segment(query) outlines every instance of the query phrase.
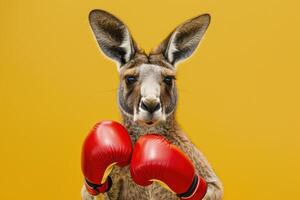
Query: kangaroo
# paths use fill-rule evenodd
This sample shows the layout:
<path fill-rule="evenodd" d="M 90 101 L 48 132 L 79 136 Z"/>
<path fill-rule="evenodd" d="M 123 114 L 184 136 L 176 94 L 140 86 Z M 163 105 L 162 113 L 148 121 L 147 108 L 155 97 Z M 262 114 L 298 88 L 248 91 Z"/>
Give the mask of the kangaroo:
<path fill-rule="evenodd" d="M 177 101 L 176 76 L 176 67 L 179 62 L 191 56 L 197 47 L 208 27 L 210 22 L 210 14 L 204 14 L 186 21 L 179 26 L 156 48 L 148 54 L 138 47 L 126 25 L 115 16 L 103 10 L 92 10 L 89 15 L 89 21 L 96 40 L 100 48 L 105 55 L 117 63 L 118 69 L 120 76 L 120 83 L 118 91 L 118 104 L 122 117 L 122 123 L 127 128 L 133 143 L 134 144 L 140 136 L 149 133 L 157 133 L 162 135 L 182 150 L 194 164 L 197 173 L 205 179 L 208 185 L 208 190 L 203 200 L 218 200 L 222 199 L 223 193 L 223 188 L 219 179 L 204 156 L 194 145 L 181 130 L 176 121 L 175 116 Z M 110 175 L 113 181 L 112 187 L 104 196 L 104 200 L 172 200 L 179 199 L 174 193 L 155 182 L 149 186 L 145 187 L 140 186 L 134 183 L 130 174 L 129 167 L 122 168 L 115 166 Z M 84 186 L 82 189 L 82 200 L 89 200 L 98 199 L 99 197 L 94 197 L 89 195 Z"/>

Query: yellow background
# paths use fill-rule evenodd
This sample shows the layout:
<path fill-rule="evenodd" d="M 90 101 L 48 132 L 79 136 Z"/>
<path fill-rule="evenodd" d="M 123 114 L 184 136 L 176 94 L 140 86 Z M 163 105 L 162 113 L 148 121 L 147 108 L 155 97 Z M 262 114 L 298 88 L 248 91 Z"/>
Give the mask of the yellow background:
<path fill-rule="evenodd" d="M 254 0 L 244 1 L 236 0 L 220 1 L 214 0 L 154 1 L 92 0 L 83 1 L 73 0 L 50 0 L 46 1 L 34 0 L 23 1 L 1 0 L 0 5 L 0 126 L 0 199 L 16 199 L 71 200 L 80 199 L 80 191 L 82 180 L 80 168 L 80 154 L 82 141 L 93 124 L 102 119 L 120 119 L 116 102 L 116 89 L 118 85 L 118 74 L 115 65 L 100 54 L 90 30 L 87 17 L 90 10 L 97 8 L 108 10 L 121 18 L 129 27 L 137 42 L 148 51 L 162 40 L 175 27 L 188 18 L 207 12 L 212 15 L 212 22 L 204 40 L 193 57 L 179 66 L 178 73 L 179 100 L 178 119 L 183 128 L 195 143 L 205 154 L 225 185 L 225 200 L 265 200 L 300 199 L 300 122 L 299 67 L 300 26 L 299 2 L 295 0 Z"/>

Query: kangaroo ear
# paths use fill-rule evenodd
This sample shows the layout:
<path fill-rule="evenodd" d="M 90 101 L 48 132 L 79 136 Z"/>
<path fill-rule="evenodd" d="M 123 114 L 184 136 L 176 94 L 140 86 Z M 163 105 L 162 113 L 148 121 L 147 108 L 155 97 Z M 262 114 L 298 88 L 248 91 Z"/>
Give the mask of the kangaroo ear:
<path fill-rule="evenodd" d="M 204 14 L 191 19 L 186 21 L 175 29 L 162 43 L 153 53 L 162 53 L 167 60 L 174 66 L 180 61 L 185 59 L 192 55 L 195 50 L 200 42 L 209 25 L 210 21 L 210 14 Z"/>
<path fill-rule="evenodd" d="M 117 18 L 111 14 L 105 11 L 101 10 L 92 10 L 89 15 L 89 21 L 94 34 L 100 48 L 101 48 L 105 55 L 117 62 L 119 68 L 126 63 L 134 56 L 136 47 L 134 42 L 126 25 Z"/>

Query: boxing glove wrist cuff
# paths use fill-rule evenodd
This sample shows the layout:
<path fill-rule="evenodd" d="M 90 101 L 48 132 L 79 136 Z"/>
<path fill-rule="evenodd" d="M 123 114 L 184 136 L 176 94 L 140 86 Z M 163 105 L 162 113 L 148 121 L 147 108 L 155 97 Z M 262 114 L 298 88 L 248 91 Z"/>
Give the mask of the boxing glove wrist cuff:
<path fill-rule="evenodd" d="M 106 181 L 104 182 L 106 183 L 100 184 L 96 184 L 92 183 L 85 179 L 85 185 L 87 189 L 87 190 L 91 195 L 95 195 L 94 196 L 99 194 L 100 193 L 104 193 L 109 191 L 112 185 L 112 179 L 108 176 Z"/>
<path fill-rule="evenodd" d="M 207 185 L 205 180 L 199 176 L 197 175 L 195 175 L 193 179 L 192 183 L 190 187 L 185 193 L 177 194 L 177 196 L 181 199 L 189 200 L 193 200 L 195 199 L 200 200 L 205 196 L 207 189 Z"/>

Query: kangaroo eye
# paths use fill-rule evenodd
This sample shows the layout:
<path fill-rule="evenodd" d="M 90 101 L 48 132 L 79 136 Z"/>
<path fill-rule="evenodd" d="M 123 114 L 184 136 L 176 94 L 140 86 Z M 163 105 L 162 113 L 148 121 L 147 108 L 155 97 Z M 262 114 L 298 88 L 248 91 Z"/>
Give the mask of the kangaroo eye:
<path fill-rule="evenodd" d="M 166 77 L 165 77 L 163 81 L 168 85 L 172 85 L 173 77 L 169 76 L 168 76 Z"/>
<path fill-rule="evenodd" d="M 126 84 L 130 85 L 134 84 L 137 80 L 137 78 L 133 76 L 128 76 L 125 78 Z"/>

